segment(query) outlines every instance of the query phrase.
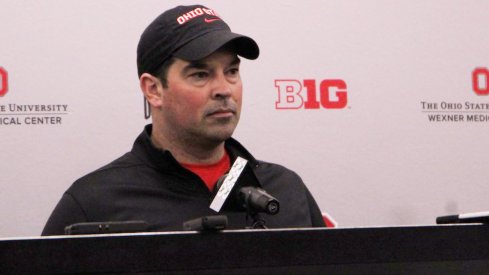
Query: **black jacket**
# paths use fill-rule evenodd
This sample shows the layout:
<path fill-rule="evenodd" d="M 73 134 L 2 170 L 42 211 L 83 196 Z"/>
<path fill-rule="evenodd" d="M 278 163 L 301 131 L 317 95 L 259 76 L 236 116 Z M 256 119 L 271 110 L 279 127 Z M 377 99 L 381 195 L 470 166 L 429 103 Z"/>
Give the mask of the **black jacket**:
<path fill-rule="evenodd" d="M 62 235 L 66 226 L 76 223 L 89 222 L 144 220 L 150 224 L 152 231 L 167 231 L 182 230 L 183 222 L 200 217 L 219 214 L 228 215 L 228 229 L 242 229 L 249 225 L 246 218 L 246 214 L 235 201 L 235 197 L 232 193 L 218 214 L 208 207 L 215 193 L 210 191 L 198 176 L 182 167 L 174 158 L 169 151 L 163 151 L 154 147 L 150 138 L 153 125 L 148 125 L 136 140 L 131 151 L 107 165 L 77 180 L 64 194 L 51 215 L 41 235 Z M 239 186 L 248 185 L 261 187 L 280 201 L 280 212 L 276 215 L 262 215 L 268 228 L 319 227 L 325 226 L 319 208 L 299 176 L 292 171 L 280 165 L 258 161 L 240 144 L 232 138 L 224 142 L 233 164 L 237 156 L 247 159 L 248 163 L 233 190 L 237 190 Z"/>

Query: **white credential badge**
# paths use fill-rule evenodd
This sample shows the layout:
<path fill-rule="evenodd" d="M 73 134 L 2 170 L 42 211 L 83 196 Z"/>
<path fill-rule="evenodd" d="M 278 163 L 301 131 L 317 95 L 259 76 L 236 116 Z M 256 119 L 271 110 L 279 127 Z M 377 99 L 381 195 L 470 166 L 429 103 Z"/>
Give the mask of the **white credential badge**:
<path fill-rule="evenodd" d="M 223 183 L 219 189 L 217 193 L 210 206 L 211 209 L 217 212 L 219 212 L 234 186 L 237 180 L 247 164 L 247 160 L 241 157 L 237 157 L 230 170 L 227 177 L 225 178 Z"/>

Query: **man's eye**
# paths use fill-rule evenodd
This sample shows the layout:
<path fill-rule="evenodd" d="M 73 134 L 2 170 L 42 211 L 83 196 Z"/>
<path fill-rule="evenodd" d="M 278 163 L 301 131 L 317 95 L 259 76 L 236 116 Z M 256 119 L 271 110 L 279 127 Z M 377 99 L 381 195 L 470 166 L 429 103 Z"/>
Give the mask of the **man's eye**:
<path fill-rule="evenodd" d="M 208 73 L 206 72 L 198 72 L 194 73 L 190 76 L 194 78 L 201 79 L 206 78 L 208 75 Z"/>
<path fill-rule="evenodd" d="M 233 69 L 229 69 L 227 72 L 227 75 L 232 77 L 236 77 L 239 76 L 239 69 L 237 68 L 231 68 Z"/>

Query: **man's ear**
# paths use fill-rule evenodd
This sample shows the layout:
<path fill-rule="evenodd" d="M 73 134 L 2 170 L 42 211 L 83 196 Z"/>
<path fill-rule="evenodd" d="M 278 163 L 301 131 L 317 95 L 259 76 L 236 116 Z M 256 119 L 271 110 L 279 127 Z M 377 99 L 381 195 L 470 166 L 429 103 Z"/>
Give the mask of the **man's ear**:
<path fill-rule="evenodd" d="M 140 78 L 140 88 L 149 104 L 156 109 L 162 105 L 162 97 L 163 87 L 160 79 L 148 73 L 143 73 Z"/>

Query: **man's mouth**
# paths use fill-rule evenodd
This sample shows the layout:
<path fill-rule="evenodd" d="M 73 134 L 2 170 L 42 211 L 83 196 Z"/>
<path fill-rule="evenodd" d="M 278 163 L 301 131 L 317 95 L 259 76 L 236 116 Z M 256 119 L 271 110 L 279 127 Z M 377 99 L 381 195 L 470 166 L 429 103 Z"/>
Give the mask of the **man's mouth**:
<path fill-rule="evenodd" d="M 228 117 L 236 115 L 237 109 L 233 104 L 227 104 L 224 106 L 216 106 L 213 108 L 208 109 L 206 113 L 206 116 L 215 117 Z"/>
<path fill-rule="evenodd" d="M 213 111 L 212 111 L 206 116 L 217 117 L 228 117 L 233 116 L 236 112 L 232 109 L 227 108 L 225 109 L 220 109 Z"/>

